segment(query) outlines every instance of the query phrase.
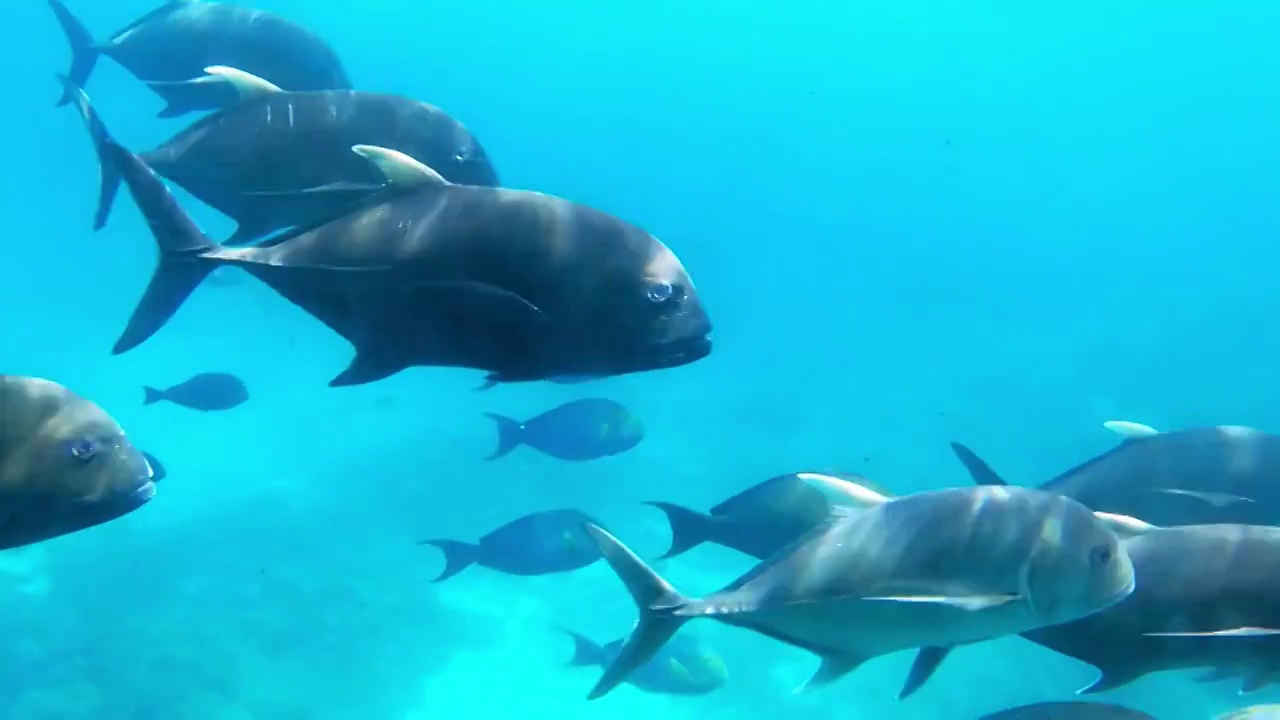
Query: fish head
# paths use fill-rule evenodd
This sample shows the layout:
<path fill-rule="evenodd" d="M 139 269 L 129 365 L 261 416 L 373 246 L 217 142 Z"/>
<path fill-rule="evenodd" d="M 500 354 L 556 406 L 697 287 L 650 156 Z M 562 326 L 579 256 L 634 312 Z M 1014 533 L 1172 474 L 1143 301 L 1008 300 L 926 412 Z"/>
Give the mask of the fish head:
<path fill-rule="evenodd" d="M 50 382 L 47 387 L 33 387 L 32 392 L 47 397 L 34 399 L 43 409 L 28 417 L 29 431 L 22 442 L 7 453 L 0 485 L 8 511 L 0 520 L 0 545 L 10 547 L 73 532 L 116 519 L 146 504 L 155 494 L 154 472 L 142 452 L 129 441 L 121 427 L 101 407 Z"/>
<path fill-rule="evenodd" d="M 1028 562 L 1023 571 L 1021 594 L 1027 598 L 1037 618 L 1047 625 L 1072 621 L 1103 610 L 1123 600 L 1131 594 L 1136 586 L 1136 577 L 1132 561 L 1121 539 L 1105 521 L 1076 501 L 1061 496 L 1049 496 L 1046 501 L 1039 532 Z"/>

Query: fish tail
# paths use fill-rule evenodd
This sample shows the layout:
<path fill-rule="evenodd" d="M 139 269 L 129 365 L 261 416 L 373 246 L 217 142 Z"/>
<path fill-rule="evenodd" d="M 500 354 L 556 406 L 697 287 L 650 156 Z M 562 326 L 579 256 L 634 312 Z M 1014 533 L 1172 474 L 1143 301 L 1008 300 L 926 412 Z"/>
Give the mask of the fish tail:
<path fill-rule="evenodd" d="M 1008 483 L 995 472 L 990 466 L 968 447 L 956 442 L 949 443 L 953 451 L 969 473 L 976 484 L 981 485 L 1007 485 Z"/>
<path fill-rule="evenodd" d="M 480 554 L 478 545 L 454 540 L 443 539 L 421 540 L 418 545 L 430 545 L 438 548 L 444 553 L 446 565 L 444 570 L 432 582 L 438 583 L 451 577 L 477 562 Z"/>
<path fill-rule="evenodd" d="M 672 538 L 670 549 L 659 558 L 661 559 L 671 558 L 689 550 L 709 540 L 712 532 L 712 518 L 698 512 L 676 504 L 658 501 L 648 501 L 644 503 L 659 509 L 666 515 L 670 525 Z"/>
<path fill-rule="evenodd" d="M 154 404 L 164 399 L 164 391 L 148 386 L 143 386 L 144 394 L 144 399 L 143 406 Z"/>
<path fill-rule="evenodd" d="M 90 33 L 79 20 L 65 6 L 60 0 L 49 0 L 49 5 L 66 36 L 72 53 L 71 67 L 66 74 L 70 84 L 79 89 L 86 84 L 100 54 Z M 75 100 L 75 90 L 69 86 L 64 88 L 64 93 L 56 105 L 60 107 Z"/>
<path fill-rule="evenodd" d="M 577 632 L 564 628 L 559 628 L 575 643 L 574 654 L 568 665 L 573 667 L 604 665 L 606 661 L 604 648 L 589 638 Z"/>
<path fill-rule="evenodd" d="M 93 230 L 100 230 L 105 226 L 121 182 L 121 177 L 117 163 L 108 162 L 106 157 L 107 147 L 114 142 L 97 113 L 93 108 L 88 97 L 74 79 L 60 74 L 58 78 L 63 84 L 67 94 L 75 103 L 89 132 L 92 143 L 99 162 L 100 174 L 100 188 L 98 204 L 95 214 Z"/>
<path fill-rule="evenodd" d="M 82 91 L 67 80 L 99 152 L 104 178 L 113 173 L 123 180 L 144 216 L 160 252 L 158 265 L 124 332 L 113 348 L 113 354 L 120 354 L 139 345 L 160 329 L 198 286 L 218 265 L 218 259 L 208 252 L 219 248 L 192 221 L 156 174 L 138 157 L 117 143 L 111 136 Z"/>
<path fill-rule="evenodd" d="M 652 658 L 689 618 L 676 612 L 696 602 L 681 594 L 611 534 L 595 525 L 588 523 L 585 528 L 605 559 L 629 592 L 639 611 L 639 619 L 633 632 L 588 696 L 588 700 L 602 697 L 625 680 L 629 675 Z"/>
<path fill-rule="evenodd" d="M 489 460 L 499 459 L 509 453 L 523 442 L 523 424 L 513 419 L 493 413 L 486 413 L 484 415 L 496 423 L 499 436 L 497 447 L 491 455 L 485 459 Z"/>

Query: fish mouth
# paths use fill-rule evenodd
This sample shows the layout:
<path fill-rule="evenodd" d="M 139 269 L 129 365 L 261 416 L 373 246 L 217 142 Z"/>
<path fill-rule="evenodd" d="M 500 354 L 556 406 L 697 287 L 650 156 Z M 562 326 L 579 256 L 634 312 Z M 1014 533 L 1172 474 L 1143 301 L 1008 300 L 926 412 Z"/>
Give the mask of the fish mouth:
<path fill-rule="evenodd" d="M 1137 580 L 1136 576 L 1131 576 L 1129 580 L 1123 588 L 1113 595 L 1103 609 L 1111 607 L 1121 602 L 1129 597 L 1136 589 Z"/>
<path fill-rule="evenodd" d="M 155 496 L 157 489 L 156 484 L 151 478 L 146 478 L 140 485 L 130 492 L 127 497 L 130 501 L 135 502 L 139 505 L 143 504 L 151 500 Z"/>
<path fill-rule="evenodd" d="M 658 345 L 654 348 L 655 366 L 661 368 L 667 368 L 691 363 L 709 356 L 712 350 L 712 342 L 710 333 L 698 336 L 694 336 Z"/>

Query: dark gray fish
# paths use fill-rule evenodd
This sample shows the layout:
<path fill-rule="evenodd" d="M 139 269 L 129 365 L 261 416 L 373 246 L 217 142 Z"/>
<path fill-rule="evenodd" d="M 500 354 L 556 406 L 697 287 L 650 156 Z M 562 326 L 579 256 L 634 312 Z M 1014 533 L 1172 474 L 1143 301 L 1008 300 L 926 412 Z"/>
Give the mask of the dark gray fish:
<path fill-rule="evenodd" d="M 623 582 L 641 613 L 635 630 L 588 698 L 602 697 L 644 663 L 691 617 L 710 617 L 810 651 L 822 658 L 822 665 L 805 687 L 827 685 L 872 658 L 909 648 L 967 644 L 1085 616 L 1116 603 L 1133 591 L 1134 570 L 1107 517 L 1096 516 L 1074 500 L 1024 488 L 952 488 L 891 499 L 868 489 L 826 476 L 814 479 L 841 502 L 862 506 L 860 510 L 839 509 L 838 519 L 814 531 L 706 600 L 682 595 L 605 530 L 587 527 L 607 561 Z"/>
<path fill-rule="evenodd" d="M 160 389 L 144 386 L 144 405 L 166 401 L 192 409 L 203 411 L 224 411 L 239 406 L 249 399 L 249 390 L 238 377 L 227 373 L 201 373 L 181 383 L 165 389 Z"/>
<path fill-rule="evenodd" d="M 979 720 L 1157 720 L 1153 715 L 1112 704 L 1076 701 L 1066 702 L 1045 702 L 1021 706 L 982 716 Z"/>
<path fill-rule="evenodd" d="M 167 102 L 159 117 L 173 117 L 194 111 L 219 109 L 235 103 L 238 98 L 235 88 L 223 78 L 205 74 L 205 67 L 230 66 L 261 77 L 284 89 L 294 91 L 347 89 L 352 86 L 336 53 L 315 34 L 275 14 L 224 3 L 193 0 L 174 0 L 146 14 L 100 44 L 60 0 L 48 1 L 72 49 L 72 64 L 67 76 L 76 87 L 84 87 L 100 55 L 112 58 Z M 73 102 L 75 93 L 68 89 L 57 105 Z"/>
<path fill-rule="evenodd" d="M 1071 497 L 1094 509 L 1139 517 L 1157 526 L 1225 523 L 1280 524 L 1280 436 L 1240 426 L 1220 426 L 1187 429 L 1144 436 L 1131 436 L 1114 449 L 1069 470 L 1041 485 L 1041 489 Z M 1005 483 L 990 467 L 967 447 L 954 442 L 951 446 L 977 483 L 991 485 Z"/>
<path fill-rule="evenodd" d="M 96 404 L 49 380 L 0 374 L 0 549 L 19 547 L 89 528 L 118 518 L 146 504 L 155 494 L 156 486 L 146 458 L 128 441 L 121 427 Z"/>
<path fill-rule="evenodd" d="M 350 150 L 356 144 L 378 145 L 400 151 L 435 169 L 450 182 L 467 185 L 497 186 L 498 178 L 482 146 L 463 125 L 434 106 L 401 97 L 348 90 L 288 92 L 234 70 L 211 68 L 244 90 L 245 100 L 200 120 L 151 151 L 139 155 L 145 165 L 239 223 L 228 243 L 247 242 L 281 229 L 341 216 L 384 188 L 384 179 L 376 166 Z M 111 163 L 104 163 L 95 230 L 104 226 L 121 179 Z"/>
<path fill-rule="evenodd" d="M 687 633 L 679 633 L 628 678 L 627 682 L 646 692 L 675 695 L 703 695 L 719 689 L 728 678 L 727 668 L 722 658 L 706 645 Z M 624 639 L 619 639 L 602 646 L 585 636 L 570 630 L 562 629 L 573 641 L 575 646 L 574 656 L 568 665 L 577 667 L 594 666 L 607 667 L 615 660 L 624 644 Z"/>
<path fill-rule="evenodd" d="M 579 376 L 568 375 L 564 376 L 554 376 L 544 379 L 548 382 L 563 385 L 572 385 L 595 381 L 601 378 L 590 376 Z M 474 391 L 487 391 L 502 383 L 493 379 L 486 379 L 481 385 L 476 387 Z"/>
<path fill-rule="evenodd" d="M 807 473 L 787 473 L 762 482 L 735 495 L 715 506 L 706 514 L 670 502 L 652 501 L 645 503 L 660 509 L 667 517 L 671 528 L 672 540 L 670 548 L 661 558 L 674 557 L 708 541 L 762 560 L 770 557 L 827 520 L 831 514 L 831 506 L 824 493 L 799 477 Z M 834 477 L 866 486 L 871 482 L 857 475 L 831 472 Z"/>
<path fill-rule="evenodd" d="M 508 574 L 526 576 L 542 575 L 570 571 L 586 567 L 600 558 L 600 553 L 584 529 L 586 523 L 595 523 L 590 517 L 576 510 L 559 509 L 529 514 L 508 523 L 485 535 L 475 544 L 449 539 L 422 540 L 419 544 L 437 547 L 445 554 L 446 567 L 433 582 L 440 582 L 455 575 L 475 563 Z"/>
<path fill-rule="evenodd" d="M 499 435 L 497 448 L 487 459 L 492 460 L 504 456 L 520 445 L 526 445 L 560 460 L 579 461 L 593 460 L 620 454 L 640 444 L 645 434 L 641 421 L 624 406 L 614 401 L 600 398 L 589 398 L 568 402 L 523 422 L 489 412 L 485 415 L 496 423 Z"/>
<path fill-rule="evenodd" d="M 153 482 L 158 482 L 167 478 L 167 470 L 163 464 L 153 454 L 146 452 L 141 452 L 144 458 L 152 470 L 153 474 L 151 478 Z"/>
<path fill-rule="evenodd" d="M 332 386 L 357 385 L 386 378 L 412 366 L 467 367 L 487 371 L 502 381 L 526 381 L 567 374 L 607 376 L 673 367 L 695 362 L 711 353 L 710 323 L 687 272 L 670 249 L 639 227 L 592 209 L 539 193 L 443 183 L 431 170 L 394 151 L 358 146 L 358 150 L 378 163 L 400 189 L 326 224 L 287 232 L 264 247 L 224 249 L 205 237 L 178 205 L 160 179 L 135 156 L 112 141 L 81 91 L 76 94 L 94 140 L 110 163 L 119 167 L 161 250 L 159 267 L 113 352 L 126 352 L 156 333 L 211 270 L 227 264 L 242 268 L 349 341 L 357 352 L 350 366 L 328 383 Z"/>

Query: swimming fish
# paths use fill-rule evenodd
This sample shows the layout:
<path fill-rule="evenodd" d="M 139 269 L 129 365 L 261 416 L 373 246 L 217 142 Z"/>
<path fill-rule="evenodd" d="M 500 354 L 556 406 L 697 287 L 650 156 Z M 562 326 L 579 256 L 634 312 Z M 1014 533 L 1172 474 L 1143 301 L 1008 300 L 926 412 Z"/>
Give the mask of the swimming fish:
<path fill-rule="evenodd" d="M 650 659 L 627 678 L 627 682 L 646 692 L 676 695 L 703 695 L 719 689 L 729 677 L 723 659 L 707 646 L 688 633 L 679 633 Z M 615 660 L 623 645 L 625 639 L 618 639 L 602 646 L 585 636 L 570 630 L 562 629 L 573 641 L 575 646 L 574 655 L 569 665 L 577 667 L 588 666 L 606 667 Z"/>
<path fill-rule="evenodd" d="M 249 390 L 238 377 L 227 373 L 216 372 L 198 374 L 183 382 L 165 389 L 160 389 L 144 386 L 144 405 L 149 405 L 165 401 L 199 411 L 218 411 L 229 410 L 249 400 Z"/>
<path fill-rule="evenodd" d="M 263 247 L 221 248 L 200 232 L 152 170 L 111 139 L 82 92 L 76 91 L 77 102 L 101 156 L 117 167 L 148 222 L 160 251 L 160 261 L 149 287 L 113 351 L 118 354 L 135 347 L 159 330 L 212 269 L 230 264 L 247 271 L 350 342 L 357 352 L 349 367 L 329 382 L 333 387 L 372 383 L 413 366 L 465 367 L 483 370 L 498 381 L 531 381 L 564 374 L 615 375 L 687 365 L 711 354 L 711 325 L 687 272 L 673 253 L 644 230 L 603 213 L 540 193 L 448 184 L 436 172 L 395 151 L 358 145 L 355 150 L 377 164 L 397 190 L 327 224 L 285 232 Z"/>
<path fill-rule="evenodd" d="M 422 540 L 419 544 L 435 546 L 445 553 L 446 567 L 433 582 L 446 580 L 474 563 L 508 574 L 527 576 L 566 572 L 588 566 L 600 558 L 600 553 L 585 532 L 583 523 L 595 523 L 590 517 L 576 510 L 558 509 L 533 513 L 520 517 L 486 534 L 475 544 L 449 539 Z"/>
<path fill-rule="evenodd" d="M 828 476 L 806 476 L 839 504 L 833 519 L 705 600 L 682 595 L 604 529 L 587 526 L 606 560 L 625 585 L 641 613 L 635 630 L 588 698 L 603 696 L 649 659 L 688 619 L 707 616 L 809 650 L 823 659 L 821 666 L 804 688 L 829 684 L 868 660 L 903 649 L 967 644 L 1089 615 L 1121 600 L 1134 590 L 1134 570 L 1113 528 L 1130 529 L 1069 499 L 1034 490 L 1014 488 L 950 488 L 894 498 Z"/>
<path fill-rule="evenodd" d="M 362 143 L 395 149 L 437 170 L 448 180 L 457 184 L 497 186 L 498 177 L 482 146 L 463 125 L 438 108 L 404 97 L 348 90 L 286 92 L 272 84 L 232 68 L 209 67 L 210 74 L 228 78 L 245 99 L 200 120 L 151 151 L 140 154 L 142 161 L 157 173 L 239 223 L 228 243 L 241 243 L 262 237 L 277 230 L 340 216 L 385 187 L 382 175 L 372 163 L 351 151 L 353 145 Z M 102 185 L 94 229 L 104 226 L 121 179 L 111 163 L 101 163 Z"/>
<path fill-rule="evenodd" d="M 1042 702 L 1017 707 L 982 716 L 979 720 L 1157 720 L 1154 716 L 1114 704 L 1076 701 Z"/>
<path fill-rule="evenodd" d="M 167 103 L 157 116 L 167 118 L 195 111 L 216 109 L 236 103 L 238 96 L 234 86 L 221 77 L 206 74 L 203 69 L 212 66 L 231 66 L 268 80 L 278 87 L 295 91 L 351 88 L 351 83 L 337 54 L 319 36 L 277 15 L 225 3 L 196 0 L 173 0 L 139 18 L 103 42 L 95 42 L 92 35 L 60 0 L 48 2 L 72 49 L 72 63 L 67 75 L 75 87 L 84 87 L 100 55 L 111 58 L 144 83 Z M 58 102 L 59 107 L 76 99 L 69 88 Z"/>
<path fill-rule="evenodd" d="M 122 428 L 99 406 L 52 381 L 32 377 L 0 375 L 0 550 L 35 543 L 102 524 L 132 512 L 151 500 L 157 490 L 146 458 L 128 441 Z"/>
<path fill-rule="evenodd" d="M 504 456 L 520 445 L 526 445 L 558 459 L 574 461 L 594 460 L 619 454 L 639 445 L 644 436 L 644 428 L 639 419 L 619 403 L 607 399 L 590 398 L 572 401 L 542 413 L 529 420 L 522 422 L 497 414 L 489 413 L 485 415 L 496 423 L 499 435 L 497 448 L 487 459 L 496 459 Z"/>

